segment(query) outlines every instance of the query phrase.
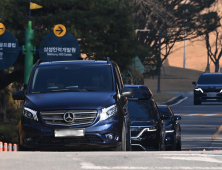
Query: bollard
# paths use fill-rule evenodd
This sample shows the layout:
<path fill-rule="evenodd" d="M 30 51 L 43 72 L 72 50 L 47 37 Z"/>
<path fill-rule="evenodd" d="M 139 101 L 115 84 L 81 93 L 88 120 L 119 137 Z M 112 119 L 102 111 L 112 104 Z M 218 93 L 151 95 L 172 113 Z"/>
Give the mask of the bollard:
<path fill-rule="evenodd" d="M 16 152 L 17 152 L 17 144 L 13 144 L 13 151 Z"/>
<path fill-rule="evenodd" d="M 7 152 L 7 143 L 4 143 L 4 151 Z"/>
<path fill-rule="evenodd" d="M 10 142 L 8 145 L 8 151 L 11 152 L 12 150 L 12 144 Z"/>
<path fill-rule="evenodd" d="M 3 144 L 0 140 L 0 151 L 3 151 Z"/>

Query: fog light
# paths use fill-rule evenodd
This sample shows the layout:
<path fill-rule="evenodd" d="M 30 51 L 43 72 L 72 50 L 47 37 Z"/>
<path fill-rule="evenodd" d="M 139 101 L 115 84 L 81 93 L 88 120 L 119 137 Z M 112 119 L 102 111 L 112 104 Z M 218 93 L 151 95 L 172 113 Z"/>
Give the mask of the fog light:
<path fill-rule="evenodd" d="M 25 137 L 25 142 L 29 143 L 33 141 L 32 137 L 27 137 L 26 139 Z"/>
<path fill-rule="evenodd" d="M 114 135 L 111 133 L 109 134 L 107 134 L 105 135 L 107 139 L 112 140 L 114 139 Z"/>
<path fill-rule="evenodd" d="M 117 142 L 119 140 L 119 136 L 116 136 L 115 139 Z"/>

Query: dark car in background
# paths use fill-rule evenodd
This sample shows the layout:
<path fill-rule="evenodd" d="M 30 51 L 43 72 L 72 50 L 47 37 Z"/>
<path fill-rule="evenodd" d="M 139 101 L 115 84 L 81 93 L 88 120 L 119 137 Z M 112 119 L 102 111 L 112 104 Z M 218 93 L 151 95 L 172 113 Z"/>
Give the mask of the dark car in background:
<path fill-rule="evenodd" d="M 164 116 L 164 120 L 166 131 L 166 135 L 165 140 L 166 146 L 166 150 L 173 150 L 180 151 L 181 149 L 181 130 L 180 123 L 177 121 L 182 119 L 181 118 L 180 116 L 175 116 L 173 112 L 172 111 L 169 106 L 165 105 L 158 105 L 158 110 L 159 108 L 160 114 L 163 118 Z"/>
<path fill-rule="evenodd" d="M 161 118 L 159 111 L 155 102 L 153 98 L 152 92 L 145 86 L 143 85 L 125 85 L 125 87 L 130 88 L 134 91 L 134 96 L 128 98 L 128 104 L 131 123 L 130 125 L 131 135 L 131 142 L 132 150 L 145 150 L 143 151 L 152 150 L 165 150 L 165 126 L 163 121 Z"/>
<path fill-rule="evenodd" d="M 194 94 L 194 105 L 200 105 L 202 101 L 203 102 L 222 102 L 222 73 L 202 73 L 199 78 L 196 84 L 195 80 L 191 83 L 195 85 Z"/>
<path fill-rule="evenodd" d="M 134 92 L 130 89 L 124 88 L 124 86 L 118 65 L 114 62 L 109 60 L 105 61 L 94 61 L 90 60 L 86 61 L 79 60 L 69 61 L 43 62 L 39 60 L 33 67 L 25 95 L 23 91 L 18 91 L 13 94 L 14 100 L 24 100 L 24 109 L 21 115 L 21 122 L 19 126 L 18 141 L 19 150 L 37 150 L 41 149 L 52 150 L 65 149 L 72 150 L 109 150 L 130 151 L 130 120 L 128 110 L 128 106 L 127 97 L 132 97 Z"/>

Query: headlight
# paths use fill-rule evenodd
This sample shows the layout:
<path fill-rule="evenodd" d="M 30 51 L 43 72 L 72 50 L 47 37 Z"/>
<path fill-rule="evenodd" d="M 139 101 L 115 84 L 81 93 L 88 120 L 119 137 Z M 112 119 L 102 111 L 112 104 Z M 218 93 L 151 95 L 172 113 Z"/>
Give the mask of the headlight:
<path fill-rule="evenodd" d="M 37 115 L 37 111 L 32 110 L 28 108 L 24 107 L 23 114 L 23 116 L 32 120 L 34 120 L 38 121 Z"/>
<path fill-rule="evenodd" d="M 220 93 L 222 93 L 222 89 L 221 88 Z"/>
<path fill-rule="evenodd" d="M 105 120 L 114 115 L 117 113 L 117 108 L 116 104 L 114 105 L 113 105 L 107 108 L 102 109 L 102 111 L 100 115 L 100 121 Z"/>
<path fill-rule="evenodd" d="M 195 91 L 201 91 L 199 92 L 203 93 L 203 90 L 200 88 L 196 88 L 198 89 L 195 89 Z"/>

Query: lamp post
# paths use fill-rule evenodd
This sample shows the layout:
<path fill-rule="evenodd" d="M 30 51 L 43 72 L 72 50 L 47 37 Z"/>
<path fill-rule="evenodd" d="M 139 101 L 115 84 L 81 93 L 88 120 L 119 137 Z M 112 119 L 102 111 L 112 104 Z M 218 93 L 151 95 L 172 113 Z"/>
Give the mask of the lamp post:
<path fill-rule="evenodd" d="M 184 37 L 185 35 L 184 44 L 184 55 L 183 68 L 187 67 L 186 66 L 186 45 L 187 31 L 186 33 L 187 26 L 185 26 L 185 32 Z M 186 0 L 185 4 L 186 3 L 187 5 L 188 1 L 189 0 Z M 187 8 L 186 11 L 187 13 Z M 187 23 L 187 18 L 186 21 Z"/>
<path fill-rule="evenodd" d="M 159 28 L 159 37 L 158 35 L 159 39 L 159 55 L 161 61 L 161 42 L 162 34 L 162 30 L 163 29 Z M 157 93 L 161 93 L 160 88 L 160 74 L 161 74 L 159 71 L 158 78 L 158 86 Z M 160 69 L 160 71 L 161 71 L 161 70 Z"/>

